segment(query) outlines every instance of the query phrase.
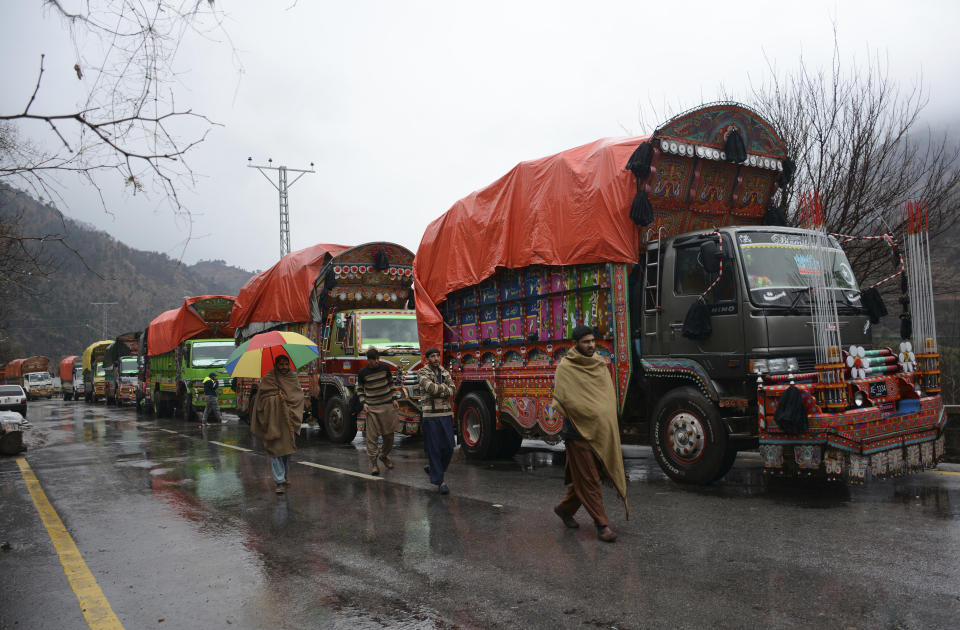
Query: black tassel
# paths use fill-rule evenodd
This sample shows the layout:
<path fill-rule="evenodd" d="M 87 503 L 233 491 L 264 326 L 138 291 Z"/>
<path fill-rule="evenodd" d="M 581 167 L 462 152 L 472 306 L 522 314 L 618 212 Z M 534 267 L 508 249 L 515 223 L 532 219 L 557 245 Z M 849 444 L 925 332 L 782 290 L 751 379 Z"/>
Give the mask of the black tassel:
<path fill-rule="evenodd" d="M 901 339 L 906 340 L 912 338 L 912 322 L 910 316 L 907 314 L 901 315 L 900 332 Z"/>
<path fill-rule="evenodd" d="M 415 309 L 415 292 L 413 288 L 409 288 L 405 304 L 405 308 L 409 310 Z"/>
<path fill-rule="evenodd" d="M 337 281 L 332 273 L 328 273 L 325 279 L 324 284 L 324 291 L 328 292 L 337 285 Z"/>
<path fill-rule="evenodd" d="M 377 271 L 383 271 L 389 268 L 389 261 L 387 257 L 386 253 L 383 247 L 379 247 L 377 251 L 374 258 L 374 266 Z"/>
<path fill-rule="evenodd" d="M 887 316 L 888 312 L 878 288 L 874 287 L 862 292 L 861 299 L 863 306 L 867 313 L 872 324 L 877 324 L 883 316 Z"/>
<path fill-rule="evenodd" d="M 630 170 L 638 179 L 644 177 L 649 173 L 653 152 L 653 148 L 651 142 L 647 141 L 640 144 L 635 150 L 629 159 L 624 170 Z"/>
<path fill-rule="evenodd" d="M 784 188 L 789 185 L 792 180 L 796 170 L 796 164 L 791 158 L 787 157 L 782 162 L 782 167 L 783 169 L 778 179 L 778 185 L 780 188 Z"/>
<path fill-rule="evenodd" d="M 773 205 L 768 205 L 764 214 L 763 221 L 763 225 L 787 227 L 786 217 L 781 209 Z"/>
<path fill-rule="evenodd" d="M 774 415 L 774 421 L 781 430 L 787 433 L 803 433 L 807 431 L 809 426 L 807 412 L 801 391 L 795 385 L 791 385 L 779 399 Z"/>
<path fill-rule="evenodd" d="M 747 158 L 746 151 L 743 140 L 738 130 L 734 128 L 729 133 L 726 138 L 725 147 L 726 161 L 738 164 L 745 162 Z"/>
<path fill-rule="evenodd" d="M 639 180 L 638 183 L 638 191 L 632 203 L 630 214 L 631 219 L 637 226 L 646 226 L 652 223 L 654 219 L 653 208 L 645 191 L 639 188 Z"/>
<path fill-rule="evenodd" d="M 712 333 L 712 327 L 710 311 L 706 304 L 698 300 L 688 309 L 683 325 L 682 335 L 688 338 L 697 340 L 709 338 Z"/>

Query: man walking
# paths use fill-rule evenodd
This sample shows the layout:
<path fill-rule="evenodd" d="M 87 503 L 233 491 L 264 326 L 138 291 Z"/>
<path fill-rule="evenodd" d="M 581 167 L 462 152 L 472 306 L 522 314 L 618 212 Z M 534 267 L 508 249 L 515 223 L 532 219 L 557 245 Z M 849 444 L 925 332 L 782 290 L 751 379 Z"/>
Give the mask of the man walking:
<path fill-rule="evenodd" d="M 304 399 L 303 391 L 296 373 L 290 369 L 290 360 L 286 355 L 276 357 L 275 367 L 262 377 L 251 415 L 251 433 L 261 438 L 269 456 L 272 475 L 276 485 L 276 494 L 284 494 L 288 485 L 289 455 L 296 451 L 295 438 L 300 429 L 303 417 Z"/>
<path fill-rule="evenodd" d="M 222 416 L 219 409 L 218 400 L 218 382 L 216 372 L 211 372 L 207 377 L 202 380 L 205 398 L 205 406 L 201 422 L 202 425 L 206 425 L 211 415 L 215 416 L 218 422 L 222 422 Z"/>
<path fill-rule="evenodd" d="M 455 444 L 452 411 L 450 399 L 456 391 L 448 371 L 442 367 L 440 351 L 436 348 L 429 348 L 425 354 L 427 365 L 418 371 L 422 420 L 421 426 L 424 438 L 424 446 L 429 462 L 424 470 L 429 474 L 431 483 L 438 486 L 440 494 L 449 494 L 449 489 L 444 480 L 444 475 L 451 459 Z"/>
<path fill-rule="evenodd" d="M 605 360 L 597 353 L 594 329 L 580 325 L 573 330 L 573 338 L 576 345 L 567 352 L 556 369 L 553 398 L 553 406 L 563 417 L 563 433 L 566 449 L 565 483 L 569 484 L 566 495 L 554 511 L 569 529 L 580 527 L 573 516 L 583 505 L 594 521 L 599 539 L 606 542 L 615 542 L 617 535 L 611 528 L 605 512 L 600 484 L 601 480 L 613 483 L 623 503 L 629 519 L 629 506 L 626 496 L 626 482 L 619 433 L 616 396 L 611 376 Z"/>
<path fill-rule="evenodd" d="M 368 364 L 358 372 L 356 391 L 366 416 L 364 433 L 366 442 L 366 448 L 371 467 L 371 475 L 380 475 L 380 470 L 377 464 L 378 452 L 378 438 L 382 437 L 382 449 L 379 453 L 379 458 L 388 470 L 395 467 L 389 457 L 394 443 L 394 436 L 398 422 L 398 389 L 395 385 L 389 366 L 379 361 L 379 352 L 374 348 L 369 348 L 366 353 Z"/>

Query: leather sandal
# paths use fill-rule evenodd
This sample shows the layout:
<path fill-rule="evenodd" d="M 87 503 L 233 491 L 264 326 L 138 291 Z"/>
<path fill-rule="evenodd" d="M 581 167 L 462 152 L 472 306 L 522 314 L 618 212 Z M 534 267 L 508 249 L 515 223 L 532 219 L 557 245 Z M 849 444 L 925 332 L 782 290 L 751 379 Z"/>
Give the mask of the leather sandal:
<path fill-rule="evenodd" d="M 374 465 L 370 473 L 373 476 L 377 476 L 380 474 L 380 470 L 378 466 Z"/>
<path fill-rule="evenodd" d="M 597 536 L 599 540 L 606 542 L 613 542 L 617 540 L 617 535 L 609 526 L 605 526 L 598 529 Z"/>
<path fill-rule="evenodd" d="M 383 455 L 379 457 L 379 460 L 385 465 L 387 469 L 391 469 L 395 468 L 393 463 L 388 456 Z"/>
<path fill-rule="evenodd" d="M 579 528 L 579 524 L 573 517 L 563 510 L 560 506 L 556 506 L 553 511 L 563 522 L 566 527 L 572 529 Z"/>

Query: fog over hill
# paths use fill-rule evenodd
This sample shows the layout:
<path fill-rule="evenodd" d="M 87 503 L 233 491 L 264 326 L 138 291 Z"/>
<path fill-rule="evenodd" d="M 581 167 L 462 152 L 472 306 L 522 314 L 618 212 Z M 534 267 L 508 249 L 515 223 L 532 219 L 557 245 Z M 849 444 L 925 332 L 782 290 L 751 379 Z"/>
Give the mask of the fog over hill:
<path fill-rule="evenodd" d="M 54 208 L 40 203 L 25 193 L 0 184 L 0 223 L 5 229 L 18 221 L 22 235 L 63 237 L 63 241 L 28 242 L 26 246 L 44 261 L 42 275 L 33 274 L 20 286 L 0 287 L 0 364 L 22 356 L 43 355 L 57 361 L 63 356 L 80 353 L 89 344 L 102 338 L 105 308 L 107 339 L 131 330 L 142 330 L 157 314 L 182 304 L 184 297 L 205 294 L 236 294 L 253 273 L 226 264 L 220 260 L 208 260 L 185 266 L 166 254 L 133 249 L 94 227 L 64 217 Z M 107 306 L 96 306 L 97 302 L 116 302 Z"/>

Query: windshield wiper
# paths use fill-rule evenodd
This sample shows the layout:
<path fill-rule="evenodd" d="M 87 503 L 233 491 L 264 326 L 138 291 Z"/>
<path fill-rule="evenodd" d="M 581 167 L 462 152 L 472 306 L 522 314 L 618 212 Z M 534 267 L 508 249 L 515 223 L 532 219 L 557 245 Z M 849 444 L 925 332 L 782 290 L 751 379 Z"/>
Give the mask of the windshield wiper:
<path fill-rule="evenodd" d="M 801 288 L 790 289 L 795 292 L 788 309 L 791 314 L 799 314 L 798 308 L 800 297 L 805 294 L 810 292 L 811 288 L 809 287 L 805 287 Z"/>

